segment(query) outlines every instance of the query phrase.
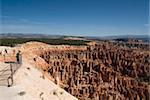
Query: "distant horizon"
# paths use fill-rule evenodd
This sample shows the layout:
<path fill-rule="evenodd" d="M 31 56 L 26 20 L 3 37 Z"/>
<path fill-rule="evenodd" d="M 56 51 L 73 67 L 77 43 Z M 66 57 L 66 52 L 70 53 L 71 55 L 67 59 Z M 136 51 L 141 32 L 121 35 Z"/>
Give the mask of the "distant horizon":
<path fill-rule="evenodd" d="M 43 35 L 47 36 L 45 35 L 50 36 L 69 36 L 82 37 L 110 37 L 111 36 L 115 37 L 119 36 L 117 37 L 124 36 L 148 36 L 149 39 L 150 35 L 148 34 L 143 34 L 145 35 L 141 34 L 132 34 L 134 35 L 130 34 L 126 34 L 116 35 L 104 35 L 100 36 L 88 35 L 74 35 L 60 34 L 55 34 L 41 33 L 30 33 L 32 32 L 28 33 L 20 33 L 22 32 L 18 33 L 14 33 L 13 32 L 9 33 L 0 33 L 0 35 L 2 35 L 6 34 L 7 36 L 7 34 L 20 35 Z"/>

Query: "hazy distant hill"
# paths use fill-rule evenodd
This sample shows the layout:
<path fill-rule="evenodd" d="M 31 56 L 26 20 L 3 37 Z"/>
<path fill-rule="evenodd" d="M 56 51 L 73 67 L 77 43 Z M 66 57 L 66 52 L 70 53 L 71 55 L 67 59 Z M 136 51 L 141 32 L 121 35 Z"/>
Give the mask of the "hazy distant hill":
<path fill-rule="evenodd" d="M 129 38 L 134 39 L 143 40 L 145 42 L 149 42 L 150 38 L 149 35 L 119 35 L 117 36 L 106 36 L 100 37 L 92 36 L 94 37 L 90 36 L 92 37 L 87 37 L 85 38 L 96 40 L 94 39 L 99 40 L 120 40 L 127 41 Z"/>
<path fill-rule="evenodd" d="M 125 35 L 111 36 L 100 36 L 102 37 L 98 36 L 87 36 L 83 37 L 82 35 L 82 37 L 78 36 L 71 36 L 55 35 L 41 34 L 34 34 L 30 33 L 32 34 L 27 33 L 29 34 L 21 33 L 2 33 L 4 34 L 0 34 L 0 38 L 44 38 L 57 39 L 61 38 L 62 39 L 70 37 L 75 38 L 80 38 L 94 40 L 117 40 L 121 39 L 121 40 L 125 41 L 130 38 L 142 40 L 145 42 L 149 42 L 149 35 Z"/>
<path fill-rule="evenodd" d="M 111 37 L 116 40 L 119 39 L 121 39 L 125 41 L 126 41 L 131 38 L 131 39 L 135 39 L 144 41 L 145 42 L 149 42 L 149 38 L 150 40 L 149 35 L 123 35 L 125 36 L 121 36 Z"/>
<path fill-rule="evenodd" d="M 55 35 L 41 34 L 34 34 L 30 33 L 32 34 L 27 33 L 29 34 L 19 33 L 2 33 L 4 34 L 0 34 L 0 38 L 59 38 L 63 36 L 59 35 Z"/>

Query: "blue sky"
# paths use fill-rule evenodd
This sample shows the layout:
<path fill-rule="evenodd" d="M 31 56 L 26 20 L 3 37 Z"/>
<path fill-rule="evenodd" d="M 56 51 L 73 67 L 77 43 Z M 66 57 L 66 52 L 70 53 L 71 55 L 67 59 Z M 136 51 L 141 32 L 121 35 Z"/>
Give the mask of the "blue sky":
<path fill-rule="evenodd" d="M 39 33 L 60 35 L 64 34 L 65 35 L 70 35 L 91 36 L 97 36 L 120 35 L 134 35 L 132 34 L 140 35 L 144 35 L 148 34 L 148 22 L 149 14 L 148 16 L 149 10 L 149 0 L 1 0 L 1 19 L 2 31 L 0 32 L 6 33 L 10 32 L 15 33 Z"/>

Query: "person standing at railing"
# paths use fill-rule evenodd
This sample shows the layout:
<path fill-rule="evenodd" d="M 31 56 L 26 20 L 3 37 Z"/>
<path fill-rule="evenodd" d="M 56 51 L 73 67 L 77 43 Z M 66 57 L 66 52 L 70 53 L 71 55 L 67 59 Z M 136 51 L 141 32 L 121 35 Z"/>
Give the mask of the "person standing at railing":
<path fill-rule="evenodd" d="M 5 54 L 7 54 L 8 53 L 6 48 L 5 50 Z"/>
<path fill-rule="evenodd" d="M 21 64 L 22 62 L 22 56 L 20 51 L 18 51 L 18 53 L 16 55 L 16 60 L 18 64 Z"/>

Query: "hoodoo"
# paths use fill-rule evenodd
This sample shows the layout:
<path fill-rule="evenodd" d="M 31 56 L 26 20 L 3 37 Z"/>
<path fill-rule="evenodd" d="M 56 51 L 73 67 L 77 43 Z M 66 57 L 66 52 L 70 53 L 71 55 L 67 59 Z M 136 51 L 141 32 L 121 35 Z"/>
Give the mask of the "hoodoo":
<path fill-rule="evenodd" d="M 105 42 L 97 43 L 93 45 L 81 46 L 72 46 L 62 45 L 54 46 L 38 42 L 28 42 L 19 47 L 15 47 L 8 51 L 18 50 L 21 55 L 21 64 L 19 64 L 16 71 L 12 75 L 13 83 L 10 87 L 6 87 L 0 86 L 1 91 L 9 91 L 9 94 L 5 92 L 0 92 L 0 96 L 4 98 L 6 95 L 11 95 L 13 100 L 13 98 L 28 98 L 32 100 L 50 100 L 51 98 L 60 99 L 65 98 L 62 100 L 73 100 L 77 99 L 82 100 L 143 100 L 149 100 L 149 89 L 148 91 L 149 85 L 148 86 L 149 78 L 149 60 L 148 62 L 149 57 L 148 48 L 137 48 L 133 47 L 131 48 L 130 44 L 124 44 L 122 45 L 127 47 L 125 48 L 120 47 L 121 44 L 115 44 L 112 42 Z M 16 65 L 15 61 L 20 61 L 20 57 L 15 59 L 16 58 L 12 56 L 17 54 L 17 52 L 13 54 L 8 52 L 7 54 L 12 58 L 6 59 L 6 58 L 2 60 L 2 63 L 10 61 L 13 61 Z"/>

